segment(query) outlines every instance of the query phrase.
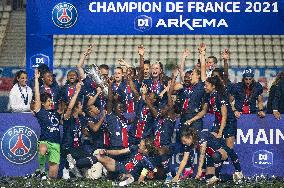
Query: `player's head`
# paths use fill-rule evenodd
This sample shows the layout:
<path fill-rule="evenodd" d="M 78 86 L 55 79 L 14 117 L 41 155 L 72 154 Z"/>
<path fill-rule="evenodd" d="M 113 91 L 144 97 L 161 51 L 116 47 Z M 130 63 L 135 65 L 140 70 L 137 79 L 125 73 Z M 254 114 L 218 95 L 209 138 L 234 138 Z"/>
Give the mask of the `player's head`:
<path fill-rule="evenodd" d="M 109 76 L 109 66 L 105 64 L 103 64 L 99 66 L 100 74 L 107 80 Z"/>
<path fill-rule="evenodd" d="M 134 77 L 136 76 L 136 69 L 134 67 L 131 67 L 127 68 L 127 75 L 133 78 Z"/>
<path fill-rule="evenodd" d="M 154 144 L 154 139 L 150 137 L 147 137 L 149 138 L 143 139 L 141 140 L 139 146 L 139 150 L 142 154 L 150 156 L 156 156 L 158 153 L 158 151 Z"/>
<path fill-rule="evenodd" d="M 205 82 L 205 92 L 207 93 L 211 93 L 215 91 L 217 91 L 219 94 L 224 95 L 225 93 L 225 89 L 223 84 L 221 80 L 216 76 L 212 77 L 209 77 Z"/>
<path fill-rule="evenodd" d="M 47 110 L 51 110 L 52 108 L 53 103 L 51 94 L 47 93 L 42 93 L 40 96 L 41 103 L 43 108 Z"/>
<path fill-rule="evenodd" d="M 196 69 L 193 69 L 191 75 L 191 83 L 192 85 L 197 84 L 200 80 L 201 74 L 200 70 Z"/>
<path fill-rule="evenodd" d="M 196 144 L 198 140 L 198 137 L 196 129 L 192 128 L 188 126 L 185 126 L 181 133 L 181 140 L 182 144 L 189 146 L 193 145 L 191 144 Z"/>
<path fill-rule="evenodd" d="M 53 76 L 52 72 L 48 70 L 48 71 L 43 72 L 43 74 L 42 79 L 45 85 L 47 86 L 51 86 L 53 82 Z"/>
<path fill-rule="evenodd" d="M 27 73 L 25 71 L 21 70 L 17 72 L 13 81 L 13 85 L 18 83 L 19 85 L 23 87 L 27 85 Z"/>
<path fill-rule="evenodd" d="M 78 114 L 82 114 L 83 110 L 83 106 L 81 101 L 79 100 L 78 99 L 75 103 L 73 110 L 73 113 Z"/>
<path fill-rule="evenodd" d="M 188 87 L 191 85 L 191 80 L 192 70 L 188 71 L 187 71 L 184 76 L 184 84 L 187 88 Z"/>
<path fill-rule="evenodd" d="M 251 67 L 247 67 L 243 72 L 243 77 L 242 81 L 247 87 L 251 86 L 254 81 L 254 72 L 252 68 Z"/>
<path fill-rule="evenodd" d="M 119 101 L 116 101 L 114 104 L 114 110 L 115 114 L 119 117 L 123 117 L 123 115 L 126 110 L 125 109 L 125 105 Z"/>
<path fill-rule="evenodd" d="M 151 73 L 153 78 L 159 78 L 160 74 L 164 73 L 163 72 L 163 67 L 162 63 L 157 61 L 157 63 L 156 61 L 153 65 L 152 63 L 151 69 Z"/>
<path fill-rule="evenodd" d="M 209 70 L 213 70 L 217 67 L 217 63 L 218 61 L 216 57 L 214 56 L 210 56 L 207 58 L 206 65 L 206 69 Z"/>
<path fill-rule="evenodd" d="M 150 67 L 151 69 L 150 65 L 151 67 L 150 62 L 149 60 L 145 60 L 144 63 L 144 79 L 149 79 L 150 77 L 151 71 Z"/>
<path fill-rule="evenodd" d="M 212 76 L 211 74 L 212 77 L 217 76 L 222 82 L 224 79 L 224 69 L 222 68 L 215 68 L 212 72 Z"/>
<path fill-rule="evenodd" d="M 67 74 L 67 83 L 72 84 L 79 82 L 78 81 L 78 75 L 77 71 L 73 70 L 70 70 Z"/>
<path fill-rule="evenodd" d="M 88 116 L 93 117 L 94 117 L 100 114 L 100 112 L 99 108 L 94 105 L 90 105 L 87 107 L 87 111 L 86 111 L 88 115 Z"/>
<path fill-rule="evenodd" d="M 121 82 L 123 78 L 123 69 L 121 67 L 117 67 L 115 70 L 114 74 L 114 78 L 116 82 Z"/>

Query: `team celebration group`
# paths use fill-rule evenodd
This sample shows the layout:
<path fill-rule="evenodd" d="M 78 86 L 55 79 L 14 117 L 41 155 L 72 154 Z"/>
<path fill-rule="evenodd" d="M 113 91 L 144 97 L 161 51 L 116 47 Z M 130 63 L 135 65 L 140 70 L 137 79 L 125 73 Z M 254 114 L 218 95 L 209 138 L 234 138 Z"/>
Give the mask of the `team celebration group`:
<path fill-rule="evenodd" d="M 237 120 L 244 114 L 257 114 L 261 119 L 265 117 L 262 93 L 263 89 L 262 85 L 254 80 L 254 70 L 249 67 L 244 70 L 242 81 L 237 83 L 230 82 L 228 75 L 229 52 L 227 48 L 221 53 L 222 65 L 218 65 L 218 59 L 213 56 L 206 57 L 206 45 L 201 43 L 197 51 L 199 57 L 198 62 L 192 62 L 194 69 L 185 72 L 186 59 L 190 54 L 188 49 L 183 52 L 180 61 L 169 76 L 166 75 L 163 64 L 158 61 L 154 62 L 144 59 L 144 54 L 147 50 L 141 44 L 138 48 L 139 67 L 134 67 L 123 59 L 118 60 L 120 67 L 114 68 L 114 74 L 110 77 L 109 68 L 106 64 L 98 65 L 98 75 L 104 83 L 97 83 L 93 75 L 86 73 L 84 63 L 92 51 L 92 45 L 82 54 L 77 67 L 68 72 L 65 85 L 59 87 L 54 76 L 46 65 L 40 65 L 35 71 L 34 77 L 27 83 L 28 78 L 25 71 L 19 71 L 16 75 L 13 88 L 10 93 L 10 107 L 13 112 L 31 111 L 37 119 L 41 129 L 40 138 L 38 144 L 38 157 L 39 169 L 29 177 L 65 178 L 82 177 L 97 179 L 103 176 L 117 180 L 122 187 L 136 181 L 140 183 L 154 179 L 163 180 L 167 183 L 174 182 L 189 178 L 194 178 L 200 180 L 206 180 L 208 184 L 214 184 L 219 181 L 226 181 L 220 173 L 223 161 L 230 160 L 235 170 L 231 177 L 235 182 L 244 179 L 238 155 L 234 150 L 234 143 L 237 132 Z M 272 113 L 277 119 L 281 118 L 279 107 L 280 102 L 276 86 L 272 97 L 268 100 L 267 113 Z M 177 169 L 171 170 L 171 159 L 177 143 L 183 144 L 183 157 Z M 203 117 L 208 113 L 214 114 L 215 120 L 208 130 L 203 130 Z M 274 85 L 281 81 L 282 72 L 275 80 Z M 197 166 L 192 163 L 196 152 L 197 154 Z M 177 131 L 173 137 L 174 130 L 178 127 Z"/>

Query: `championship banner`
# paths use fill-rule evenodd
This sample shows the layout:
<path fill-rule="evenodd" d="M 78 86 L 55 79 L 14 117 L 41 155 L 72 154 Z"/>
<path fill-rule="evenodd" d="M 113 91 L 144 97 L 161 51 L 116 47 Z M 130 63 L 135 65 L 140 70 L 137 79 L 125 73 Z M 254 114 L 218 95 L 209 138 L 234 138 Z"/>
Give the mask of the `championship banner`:
<path fill-rule="evenodd" d="M 45 1 L 29 0 L 27 3 L 27 18 L 26 23 L 27 27 L 26 38 L 27 42 L 26 67 L 29 77 L 33 77 L 33 70 L 41 64 L 47 64 L 52 70 L 53 66 L 53 36 L 56 35 L 158 35 L 201 35 L 205 34 L 210 35 L 279 35 L 284 34 L 284 1 L 280 0 L 238 0 L 234 1 L 220 0 L 186 0 L 174 1 L 168 0 L 130 1 L 124 0 L 112 1 L 106 0 L 102 1 L 88 0 L 81 1 L 75 0 L 63 0 Z"/>
<path fill-rule="evenodd" d="M 243 115 L 238 121 L 238 129 L 235 149 L 238 154 L 241 165 L 245 176 L 253 176 L 257 174 L 266 174 L 270 176 L 274 175 L 275 176 L 284 177 L 283 169 L 284 165 L 283 161 L 284 159 L 284 120 L 277 121 L 272 115 L 268 115 L 263 119 L 261 119 L 255 115 Z M 29 113 L 0 113 L 0 122 L 2 122 L 0 128 L 1 149 L 0 162 L 0 176 L 22 176 L 33 173 L 38 166 L 37 157 L 37 143 L 40 133 L 40 127 L 35 117 Z M 171 163 L 173 167 L 177 167 L 182 159 L 182 153 L 179 153 L 182 146 L 178 143 L 175 148 L 177 153 L 178 154 L 173 155 Z M 205 129 L 212 124 L 214 117 L 212 116 L 205 116 L 204 121 Z M 232 164 L 225 163 L 223 171 L 225 173 L 230 173 L 233 169 Z M 197 160 L 197 155 L 195 155 L 195 163 Z"/>

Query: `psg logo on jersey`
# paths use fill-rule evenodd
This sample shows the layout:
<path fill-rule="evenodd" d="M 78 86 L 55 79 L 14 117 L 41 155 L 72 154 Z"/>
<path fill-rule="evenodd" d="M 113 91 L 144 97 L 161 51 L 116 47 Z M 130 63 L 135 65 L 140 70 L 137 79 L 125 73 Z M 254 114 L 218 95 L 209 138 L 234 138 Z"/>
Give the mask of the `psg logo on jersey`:
<path fill-rule="evenodd" d="M 60 28 L 69 28 L 73 26 L 76 23 L 78 15 L 76 8 L 71 4 L 69 3 L 68 3 L 65 2 L 57 4 L 53 9 L 52 14 L 52 19 L 55 25 L 59 27 Z"/>
<path fill-rule="evenodd" d="M 2 153 L 5 158 L 12 163 L 19 164 L 23 164 L 28 162 L 32 160 L 36 154 L 37 152 L 37 143 L 38 139 L 37 136 L 33 130 L 27 127 L 23 126 L 16 126 L 7 130 L 4 134 L 1 141 L 1 147 Z"/>

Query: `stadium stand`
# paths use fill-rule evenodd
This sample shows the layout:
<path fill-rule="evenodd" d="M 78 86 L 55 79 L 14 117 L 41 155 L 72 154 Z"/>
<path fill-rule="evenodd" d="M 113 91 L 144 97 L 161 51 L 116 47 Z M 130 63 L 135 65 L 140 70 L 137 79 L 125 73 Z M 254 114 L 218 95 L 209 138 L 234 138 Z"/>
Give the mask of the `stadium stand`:
<path fill-rule="evenodd" d="M 8 66 L 25 67 L 25 59 L 26 45 L 25 38 L 26 36 L 25 11 L 21 10 L 17 10 L 11 11 L 11 7 L 7 6 L 8 8 L 3 10 L 3 16 L 5 15 L 6 18 L 1 19 L 1 24 L 2 22 L 6 25 L 6 29 L 5 31 L 6 33 L 1 46 L 0 63 L 1 66 Z"/>
<path fill-rule="evenodd" d="M 6 35 L 6 32 L 10 17 L 11 9 L 11 7 L 9 6 L 2 6 L 1 4 L 0 9 L 0 53 L 1 51 L 4 39 Z"/>
<path fill-rule="evenodd" d="M 54 59 L 55 67 L 67 66 L 74 67 L 79 61 L 80 55 L 91 43 L 95 43 L 94 52 L 87 61 L 86 64 L 98 63 L 97 64 L 105 63 L 111 66 L 116 65 L 116 59 L 123 58 L 135 65 L 138 63 L 136 48 L 138 44 L 143 44 L 147 50 L 146 57 L 152 60 L 159 60 L 165 63 L 169 64 L 177 62 L 181 52 L 186 48 L 189 48 L 192 54 L 189 58 L 189 62 L 197 62 L 197 54 L 195 52 L 201 42 L 207 43 L 208 49 L 207 55 L 220 56 L 220 52 L 225 48 L 229 48 L 231 55 L 230 65 L 234 67 L 244 67 L 248 66 L 257 67 L 283 67 L 284 35 L 221 35 L 217 36 L 211 35 L 185 35 L 137 36 L 124 36 L 120 35 L 114 36 L 76 35 L 56 35 L 54 38 Z"/>

